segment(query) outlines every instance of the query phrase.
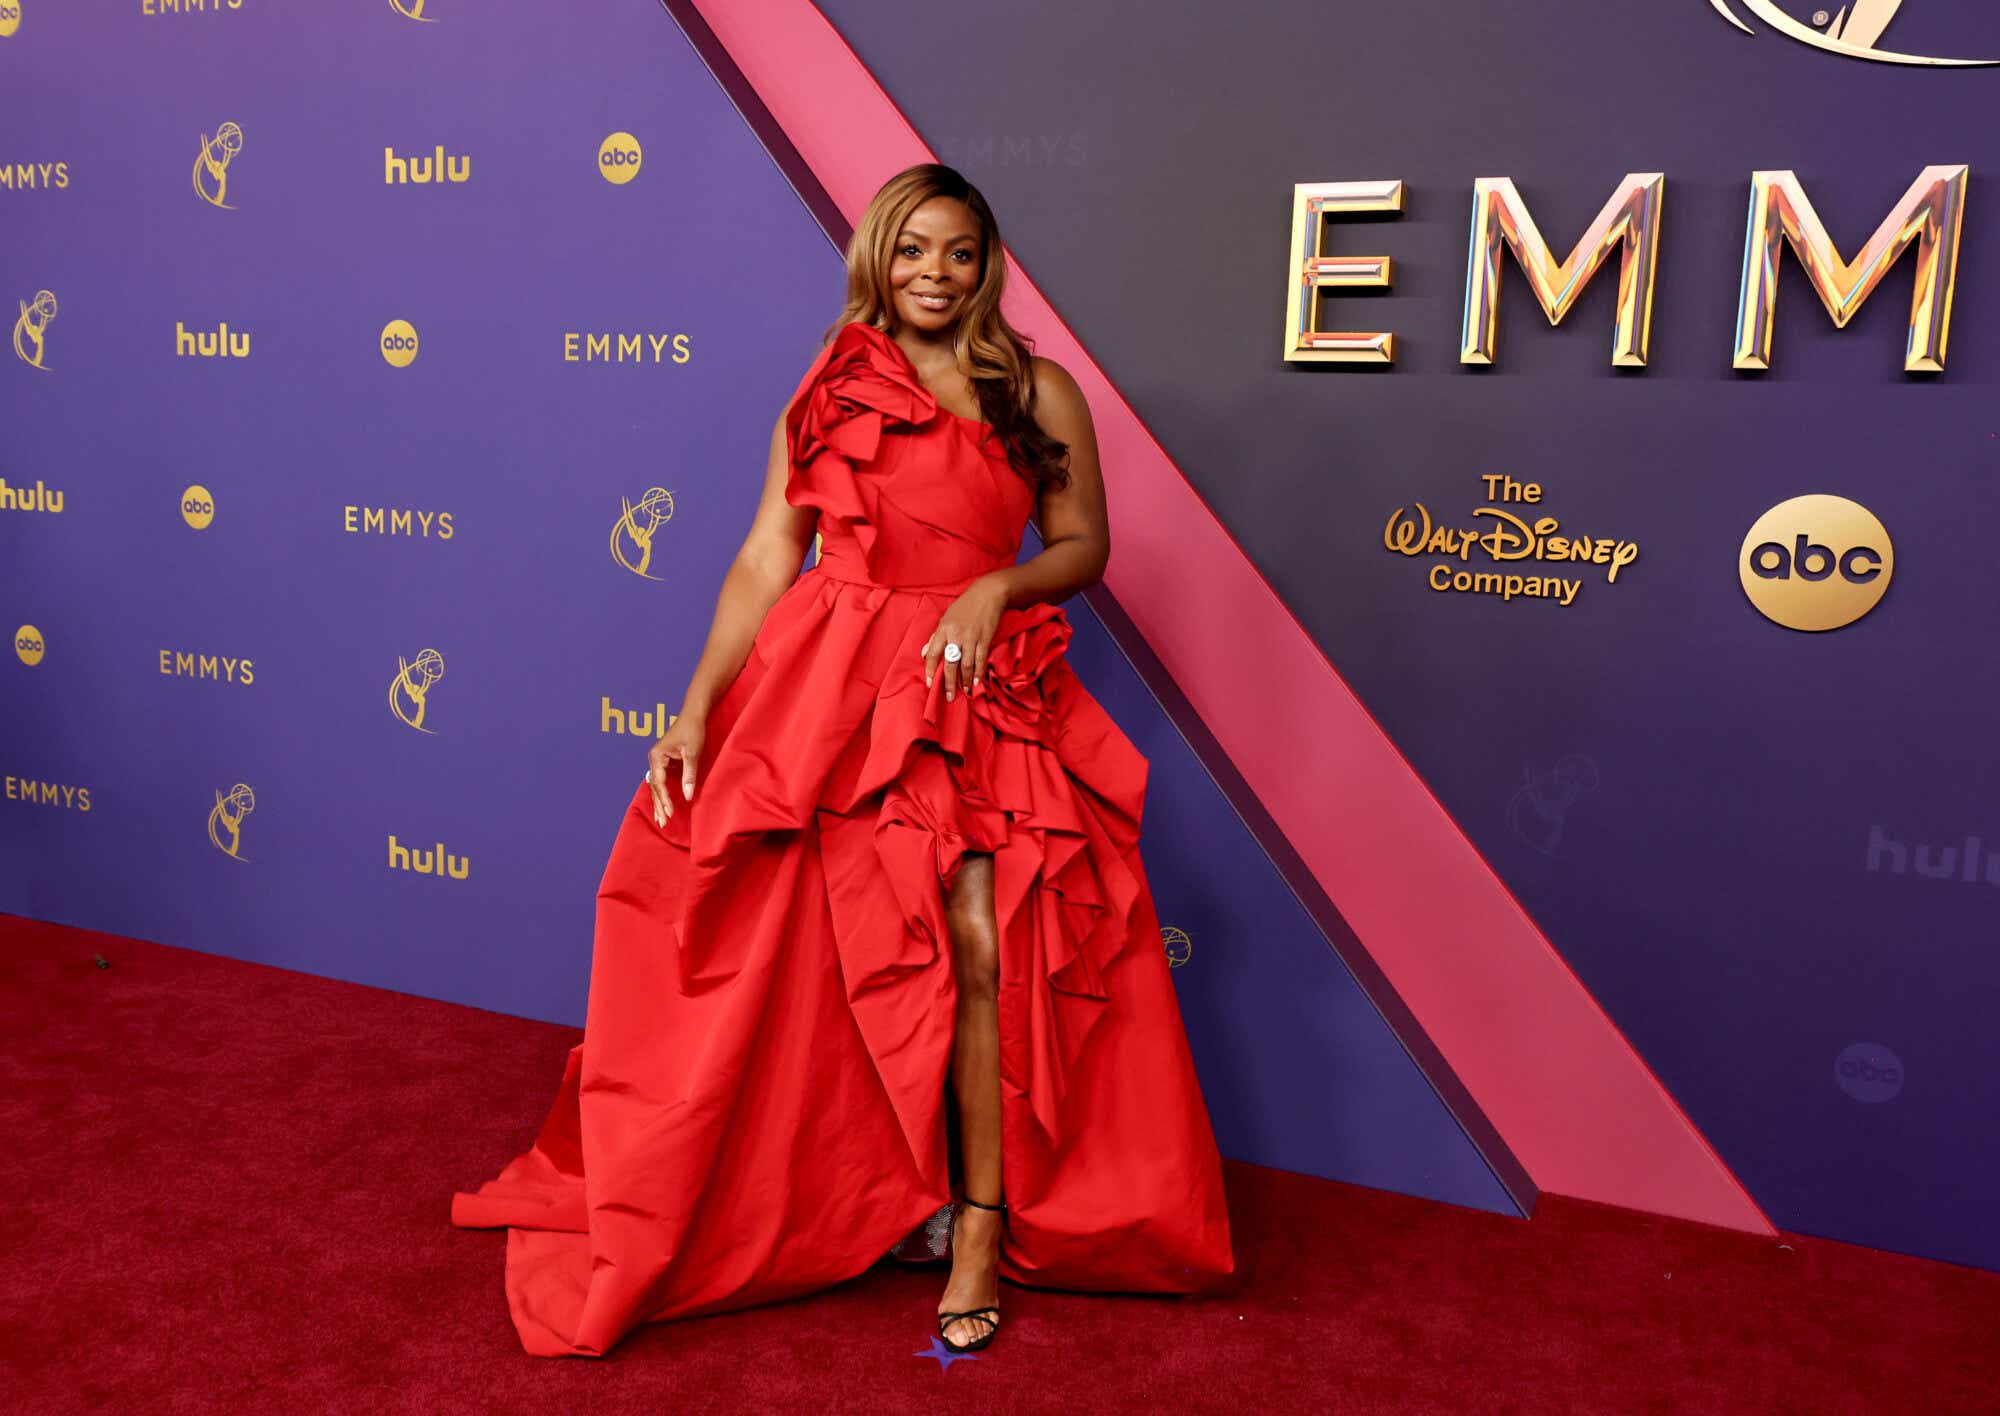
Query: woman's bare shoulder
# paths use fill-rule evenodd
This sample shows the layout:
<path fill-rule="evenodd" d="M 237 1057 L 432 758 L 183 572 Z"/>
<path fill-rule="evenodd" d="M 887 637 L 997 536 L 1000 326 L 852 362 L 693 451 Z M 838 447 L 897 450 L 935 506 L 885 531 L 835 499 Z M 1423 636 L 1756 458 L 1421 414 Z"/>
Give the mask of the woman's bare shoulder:
<path fill-rule="evenodd" d="M 1059 426 L 1075 427 L 1079 422 L 1088 423 L 1088 405 L 1080 386 L 1065 367 L 1049 357 L 1032 356 L 1030 367 L 1033 378 L 1037 419 L 1051 435 L 1060 437 Z"/>

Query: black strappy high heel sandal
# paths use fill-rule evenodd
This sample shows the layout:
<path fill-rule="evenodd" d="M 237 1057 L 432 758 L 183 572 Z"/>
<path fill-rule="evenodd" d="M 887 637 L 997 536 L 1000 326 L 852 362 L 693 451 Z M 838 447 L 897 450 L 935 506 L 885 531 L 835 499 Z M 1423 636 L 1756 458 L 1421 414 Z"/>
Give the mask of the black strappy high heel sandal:
<path fill-rule="evenodd" d="M 938 1317 L 939 1338 L 948 1351 L 955 1353 L 977 1352 L 988 1346 L 997 1332 L 999 1321 L 999 1310 L 995 1305 L 957 1312 L 939 1312 Z M 946 1330 L 956 1320 L 971 1320 L 986 1324 L 986 1332 L 964 1345 L 954 1343 L 946 1334 Z M 1005 1201 L 994 1205 L 985 1204 L 967 1197 L 962 1198 L 962 1203 L 990 1211 L 1005 1212 Z M 951 1229 L 954 1239 L 957 1209 L 953 1208 Z"/>

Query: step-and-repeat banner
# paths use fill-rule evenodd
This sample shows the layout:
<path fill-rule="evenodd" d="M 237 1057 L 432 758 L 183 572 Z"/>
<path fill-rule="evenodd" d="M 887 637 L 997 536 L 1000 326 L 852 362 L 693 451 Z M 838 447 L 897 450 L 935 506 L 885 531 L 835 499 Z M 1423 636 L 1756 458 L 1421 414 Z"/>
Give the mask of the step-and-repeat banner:
<path fill-rule="evenodd" d="M 595 885 L 619 819 L 705 638 L 717 589 L 760 496 L 771 429 L 837 307 L 841 262 L 668 17 L 653 3 L 276 5 L 257 0 L 132 0 L 92 7 L 0 0 L 0 293 L 12 332 L 0 379 L 0 598 L 12 647 L 1 677 L 0 908 L 554 1019 L 581 1020 Z"/>

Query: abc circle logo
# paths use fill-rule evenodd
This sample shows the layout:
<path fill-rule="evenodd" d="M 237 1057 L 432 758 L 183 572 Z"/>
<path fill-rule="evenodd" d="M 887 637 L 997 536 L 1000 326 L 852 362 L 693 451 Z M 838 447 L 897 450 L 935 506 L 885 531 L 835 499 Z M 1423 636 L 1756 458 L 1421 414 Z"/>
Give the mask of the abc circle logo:
<path fill-rule="evenodd" d="M 38 665 L 44 657 L 45 643 L 41 632 L 32 624 L 24 624 L 18 628 L 14 637 L 14 649 L 22 663 L 31 666 Z"/>
<path fill-rule="evenodd" d="M 418 352 L 418 336 L 412 325 L 405 320 L 397 319 L 389 322 L 383 329 L 380 340 L 380 352 L 387 363 L 396 368 L 408 367 L 416 359 Z"/>
<path fill-rule="evenodd" d="M 213 494 L 206 488 L 197 484 L 188 486 L 182 494 L 180 504 L 180 513 L 188 526 L 197 530 L 205 530 L 213 523 L 215 508 Z"/>
<path fill-rule="evenodd" d="M 0 38 L 11 37 L 19 28 L 22 16 L 20 0 L 0 0 Z"/>
<path fill-rule="evenodd" d="M 1835 1080 L 1840 1089 L 1857 1101 L 1874 1104 L 1891 1100 L 1902 1091 L 1906 1071 L 1897 1055 L 1882 1045 L 1864 1042 L 1851 1045 L 1840 1052 L 1835 1062 Z"/>
<path fill-rule="evenodd" d="M 1893 573 L 1893 549 L 1886 528 L 1870 511 L 1849 499 L 1816 493 L 1790 499 L 1768 510 L 1752 525 L 1741 546 L 1739 573 L 1744 592 L 1759 612 L 1776 623 L 1802 631 L 1829 631 L 1853 622 L 1870 612 L 1885 594 Z"/>
<path fill-rule="evenodd" d="M 642 159 L 642 152 L 638 140 L 629 133 L 621 131 L 607 136 L 599 147 L 597 160 L 599 173 L 605 180 L 615 185 L 625 185 L 638 175 Z"/>

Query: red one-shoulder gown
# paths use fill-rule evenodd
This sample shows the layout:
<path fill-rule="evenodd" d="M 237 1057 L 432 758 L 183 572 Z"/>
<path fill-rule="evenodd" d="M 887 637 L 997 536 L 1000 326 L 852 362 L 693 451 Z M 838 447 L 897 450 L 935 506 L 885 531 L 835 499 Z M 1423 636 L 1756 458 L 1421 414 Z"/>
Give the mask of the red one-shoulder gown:
<path fill-rule="evenodd" d="M 528 1353 L 603 1355 L 637 1324 L 732 1309 L 809 1292 L 860 1274 L 951 1199 L 945 1113 L 956 992 L 943 900 L 965 850 L 995 853 L 1005 1225 L 999 1271 L 1015 1282 L 1072 1289 L 1189 1292 L 1214 1288 L 1234 1267 L 1218 1153 L 1187 1043 L 1138 846 L 1148 764 L 1065 662 L 1071 624 L 1053 604 L 1005 611 L 980 693 L 944 698 L 942 674 L 926 688 L 920 651 L 954 597 L 980 574 L 1014 563 L 1035 495 L 979 421 L 941 409 L 893 338 L 860 322 L 844 325 L 807 371 L 787 414 L 791 504 L 820 510 L 821 556 L 770 609 L 740 674 L 712 708 L 694 801 L 669 773 L 675 812 L 660 829 L 643 783 L 626 813 L 599 887 L 586 1025 L 536 1143 L 478 1190 L 453 1197 L 454 1225 L 509 1228 L 504 1288 Z"/>

